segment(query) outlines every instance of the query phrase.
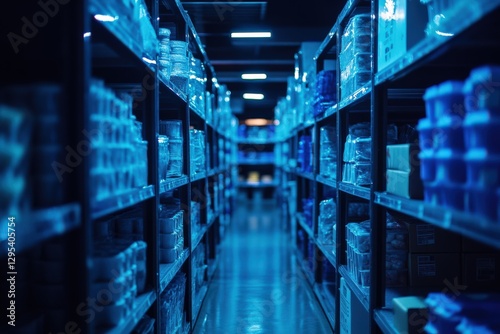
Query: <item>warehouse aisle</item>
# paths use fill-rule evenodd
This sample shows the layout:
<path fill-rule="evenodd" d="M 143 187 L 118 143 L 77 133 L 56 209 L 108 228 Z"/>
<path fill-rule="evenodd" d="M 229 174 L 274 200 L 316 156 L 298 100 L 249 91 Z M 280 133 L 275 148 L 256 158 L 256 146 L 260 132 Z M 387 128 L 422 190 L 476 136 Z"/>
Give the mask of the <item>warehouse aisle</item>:
<path fill-rule="evenodd" d="M 230 334 L 265 333 L 274 334 L 331 333 L 330 327 L 320 306 L 298 266 L 289 238 L 282 229 L 278 211 L 274 201 L 265 201 L 259 204 L 250 202 L 240 205 L 233 217 L 231 228 L 226 237 L 217 271 L 209 289 L 194 332 L 196 334 Z"/>

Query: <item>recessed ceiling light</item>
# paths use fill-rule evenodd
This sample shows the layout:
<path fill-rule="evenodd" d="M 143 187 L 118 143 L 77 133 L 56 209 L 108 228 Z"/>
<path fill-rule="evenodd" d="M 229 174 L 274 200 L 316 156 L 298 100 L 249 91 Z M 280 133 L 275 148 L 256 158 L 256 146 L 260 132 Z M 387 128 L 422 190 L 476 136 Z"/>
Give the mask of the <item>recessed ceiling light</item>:
<path fill-rule="evenodd" d="M 270 38 L 271 36 L 271 32 L 232 32 L 231 34 L 231 38 Z"/>
<path fill-rule="evenodd" d="M 263 94 L 253 93 L 244 93 L 243 96 L 244 99 L 258 100 L 262 100 L 264 99 L 264 95 Z"/>
<path fill-rule="evenodd" d="M 264 73 L 247 73 L 241 75 L 241 78 L 245 80 L 263 80 L 267 78 L 267 75 Z"/>
<path fill-rule="evenodd" d="M 265 119 L 257 118 L 253 118 L 255 119 L 246 119 L 245 121 L 245 125 L 250 126 L 264 126 L 269 124 L 269 121 Z"/>

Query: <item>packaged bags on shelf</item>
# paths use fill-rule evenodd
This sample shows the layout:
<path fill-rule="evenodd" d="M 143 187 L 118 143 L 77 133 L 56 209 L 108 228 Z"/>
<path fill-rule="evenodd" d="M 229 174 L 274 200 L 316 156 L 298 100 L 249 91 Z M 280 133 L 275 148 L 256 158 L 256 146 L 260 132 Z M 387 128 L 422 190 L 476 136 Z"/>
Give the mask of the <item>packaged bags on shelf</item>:
<path fill-rule="evenodd" d="M 161 316 L 161 333 L 183 333 L 186 321 L 184 309 L 185 309 L 185 303 L 186 285 L 187 279 L 185 273 L 179 272 L 173 279 L 162 294 L 160 298 Z"/>
<path fill-rule="evenodd" d="M 329 245 L 334 243 L 333 236 L 334 231 L 333 227 L 336 221 L 336 202 L 332 199 L 328 199 L 320 202 L 320 213 L 318 219 L 318 240 L 324 244 L 328 244 Z"/>
<path fill-rule="evenodd" d="M 314 116 L 322 114 L 326 109 L 332 105 L 337 102 L 336 89 L 336 71 L 330 70 L 323 70 L 317 74 L 316 83 L 314 93 Z"/>
<path fill-rule="evenodd" d="M 352 17 L 347 24 L 341 39 L 341 51 L 339 55 L 340 70 L 341 68 L 340 78 L 341 98 L 344 99 L 369 82 L 371 75 L 372 60 L 371 55 L 371 23 L 370 14 L 359 14 Z"/>
<path fill-rule="evenodd" d="M 336 179 L 337 169 L 337 147 L 336 128 L 327 126 L 320 128 L 320 175 L 333 179 Z"/>

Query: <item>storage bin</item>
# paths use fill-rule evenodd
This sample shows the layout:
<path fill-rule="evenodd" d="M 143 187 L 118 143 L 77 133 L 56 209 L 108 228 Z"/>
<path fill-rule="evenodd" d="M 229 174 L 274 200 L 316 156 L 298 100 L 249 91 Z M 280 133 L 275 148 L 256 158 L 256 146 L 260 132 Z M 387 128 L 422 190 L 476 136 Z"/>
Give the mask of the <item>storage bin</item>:
<path fill-rule="evenodd" d="M 440 121 L 443 116 L 453 116 L 463 118 L 465 113 L 464 104 L 464 99 L 463 90 L 464 84 L 460 81 L 447 81 L 442 83 L 438 87 L 437 94 L 435 100 L 435 108 L 434 106 L 435 120 Z"/>
<path fill-rule="evenodd" d="M 370 251 L 370 246 L 371 242 L 370 237 L 370 230 L 366 228 L 362 225 L 361 225 L 356 228 L 356 229 L 352 231 L 353 245 L 358 251 L 362 253 L 366 253 Z"/>
<path fill-rule="evenodd" d="M 463 122 L 461 118 L 454 116 L 443 116 L 438 120 L 436 128 L 437 131 L 434 134 L 434 144 L 436 148 L 447 148 L 452 150 L 456 152 L 462 152 L 464 149 L 464 133 L 462 125 Z"/>
<path fill-rule="evenodd" d="M 467 181 L 469 185 L 477 186 L 485 188 L 496 188 L 500 187 L 500 155 L 490 154 L 485 150 L 479 149 L 469 150 L 465 156 L 465 160 L 467 165 Z"/>
<path fill-rule="evenodd" d="M 443 183 L 440 188 L 441 190 L 442 205 L 447 208 L 459 210 L 465 210 L 465 197 L 466 199 L 465 185 L 458 183 Z"/>
<path fill-rule="evenodd" d="M 465 104 L 467 112 L 473 112 L 485 110 L 489 110 L 496 115 L 500 115 L 500 66 L 483 66 L 472 70 L 468 79 L 464 87 L 465 100 Z"/>
<path fill-rule="evenodd" d="M 437 119 L 436 114 L 436 107 L 435 107 L 437 96 L 438 98 L 438 87 L 437 85 L 427 88 L 423 96 L 424 102 L 425 102 L 426 114 L 428 120 L 432 123 L 436 122 Z"/>
<path fill-rule="evenodd" d="M 428 118 L 424 118 L 419 120 L 417 127 L 417 129 L 419 133 L 419 145 L 422 151 L 425 150 L 434 148 L 434 131 L 435 127 L 431 120 Z"/>
<path fill-rule="evenodd" d="M 365 270 L 366 270 L 370 269 L 370 259 L 371 253 L 363 253 L 358 250 L 359 249 L 354 248 L 353 251 L 355 262 L 356 271 Z"/>
<path fill-rule="evenodd" d="M 431 149 L 423 150 L 418 155 L 421 163 L 420 168 L 420 175 L 422 180 L 427 182 L 434 181 L 436 177 L 436 164 L 435 151 Z"/>
<path fill-rule="evenodd" d="M 464 156 L 462 153 L 457 153 L 449 149 L 441 149 L 436 152 L 436 181 L 442 182 L 459 183 L 465 183 L 466 179 L 466 172 Z"/>
<path fill-rule="evenodd" d="M 469 150 L 482 148 L 491 153 L 500 153 L 500 129 L 500 116 L 495 116 L 489 111 L 479 111 L 474 113 L 470 113 L 465 117 L 463 125 L 464 126 L 465 148 Z"/>
<path fill-rule="evenodd" d="M 361 286 L 365 288 L 369 288 L 370 286 L 370 270 L 361 270 L 360 269 L 359 274 L 361 278 Z"/>
<path fill-rule="evenodd" d="M 428 182 L 424 182 L 424 198 L 425 202 L 436 205 L 441 205 L 442 203 L 440 185 L 435 181 L 430 181 Z"/>

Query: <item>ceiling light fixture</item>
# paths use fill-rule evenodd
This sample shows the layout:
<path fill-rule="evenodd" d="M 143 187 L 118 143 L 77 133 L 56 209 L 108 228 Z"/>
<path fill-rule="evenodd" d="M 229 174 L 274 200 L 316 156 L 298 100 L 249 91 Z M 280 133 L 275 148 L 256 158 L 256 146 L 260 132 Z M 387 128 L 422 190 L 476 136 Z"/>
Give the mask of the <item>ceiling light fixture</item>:
<path fill-rule="evenodd" d="M 252 119 L 246 119 L 245 121 L 245 125 L 250 126 L 264 126 L 269 124 L 269 122 L 267 119 L 259 118 L 256 118 Z"/>
<path fill-rule="evenodd" d="M 267 75 L 264 73 L 247 73 L 241 75 L 241 78 L 245 80 L 263 80 L 267 79 Z"/>
<path fill-rule="evenodd" d="M 264 99 L 264 95 L 263 94 L 253 93 L 244 93 L 243 96 L 244 99 L 255 100 L 262 100 Z"/>
<path fill-rule="evenodd" d="M 231 34 L 231 38 L 270 38 L 271 36 L 271 32 L 232 32 Z"/>

